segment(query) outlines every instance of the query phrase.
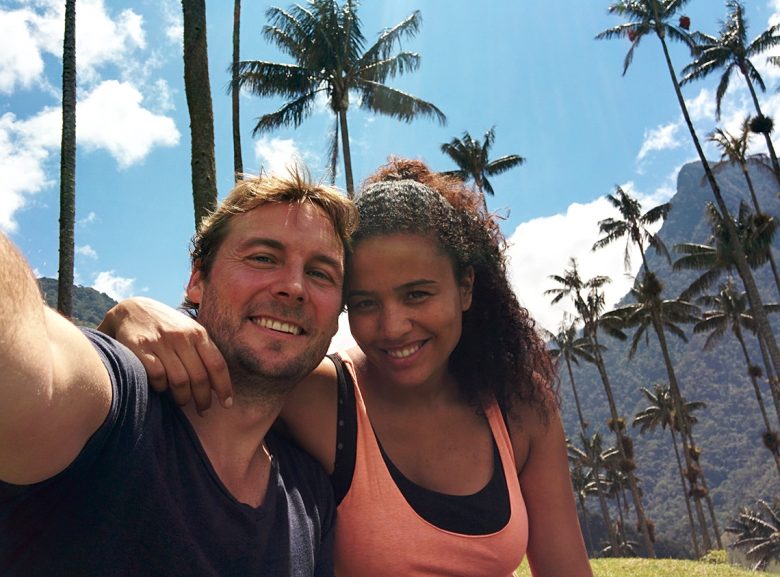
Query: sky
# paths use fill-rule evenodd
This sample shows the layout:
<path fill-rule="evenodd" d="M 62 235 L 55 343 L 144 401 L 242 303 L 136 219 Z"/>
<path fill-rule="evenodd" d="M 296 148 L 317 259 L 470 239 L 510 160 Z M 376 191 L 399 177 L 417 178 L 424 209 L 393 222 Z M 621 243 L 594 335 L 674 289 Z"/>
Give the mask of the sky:
<path fill-rule="evenodd" d="M 606 274 L 613 279 L 606 292 L 608 308 L 627 292 L 640 260 L 633 257 L 631 275 L 625 272 L 622 242 L 595 254 L 589 249 L 599 237 L 597 221 L 616 214 L 604 198 L 619 185 L 641 200 L 645 210 L 672 198 L 680 166 L 695 159 L 695 152 L 682 119 L 657 38 L 644 37 L 626 74 L 621 75 L 629 40 L 594 40 L 597 33 L 623 21 L 607 13 L 608 0 L 490 0 L 477 3 L 465 0 L 364 0 L 358 12 L 368 42 L 418 9 L 424 21 L 417 37 L 403 42 L 403 49 L 421 54 L 421 69 L 387 81 L 389 85 L 433 103 L 448 116 L 445 127 L 423 117 L 410 124 L 365 113 L 354 98 L 349 113 L 353 170 L 358 184 L 392 154 L 425 160 L 435 171 L 455 168 L 439 147 L 467 131 L 477 139 L 495 125 L 493 158 L 514 153 L 526 158 L 525 164 L 491 180 L 497 194 L 487 199 L 489 209 L 501 216 L 501 228 L 507 239 L 511 279 L 519 299 L 541 326 L 555 332 L 567 307 L 550 305 L 544 291 L 555 286 L 548 276 L 564 272 L 570 257 L 577 257 L 583 278 Z M 91 286 L 117 299 L 135 295 L 151 296 L 174 306 L 180 302 L 189 273 L 188 245 L 194 226 L 190 178 L 189 120 L 183 84 L 181 3 L 176 0 L 77 0 L 77 62 L 78 66 L 76 284 Z M 20 247 L 37 276 L 57 277 L 61 64 L 64 6 L 63 0 L 0 0 L 0 228 Z M 281 129 L 254 139 L 250 133 L 258 116 L 276 110 L 283 101 L 241 94 L 241 130 L 245 173 L 280 172 L 292 161 L 304 161 L 317 179 L 325 176 L 328 138 L 334 119 L 323 101 L 298 129 Z M 233 183 L 230 97 L 227 91 L 231 55 L 233 2 L 209 0 L 207 8 L 209 63 L 215 122 L 218 191 L 222 199 Z M 724 101 L 721 120 L 716 122 L 714 93 L 718 75 L 683 88 L 697 132 L 703 138 L 718 125 L 734 133 L 751 109 L 744 84 L 735 76 Z M 244 1 L 242 6 L 241 59 L 290 62 L 261 36 L 268 7 L 290 7 L 288 2 Z M 683 12 L 691 18 L 691 28 L 716 36 L 726 7 L 718 0 L 689 0 Z M 750 40 L 780 19 L 780 0 L 746 0 Z M 763 56 L 756 59 L 768 89 L 761 97 L 764 113 L 778 118 L 780 68 L 767 65 Z M 691 59 L 684 47 L 672 44 L 672 58 L 678 73 Z M 350 342 L 344 322 L 333 348 Z M 707 143 L 706 154 L 716 160 L 719 153 Z M 754 138 L 752 152 L 762 152 L 762 143 Z"/>

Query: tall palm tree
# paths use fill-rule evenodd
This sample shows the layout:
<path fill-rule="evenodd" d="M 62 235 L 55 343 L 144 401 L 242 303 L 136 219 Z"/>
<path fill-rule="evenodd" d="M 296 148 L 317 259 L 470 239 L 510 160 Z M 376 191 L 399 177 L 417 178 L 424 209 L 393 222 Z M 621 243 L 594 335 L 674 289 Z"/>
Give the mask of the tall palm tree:
<path fill-rule="evenodd" d="M 59 257 L 58 292 L 57 308 L 66 317 L 72 317 L 72 301 L 74 270 L 75 186 L 76 154 L 76 0 L 66 0 L 63 51 L 61 153 L 60 176 Z"/>
<path fill-rule="evenodd" d="M 581 463 L 574 463 L 570 465 L 570 476 L 574 493 L 577 500 L 577 505 L 579 508 L 583 523 L 584 535 L 587 552 L 593 552 L 593 542 L 592 531 L 590 525 L 590 515 L 586 503 L 586 498 L 588 494 L 588 486 L 591 480 L 592 474 L 592 470 L 588 470 Z"/>
<path fill-rule="evenodd" d="M 760 508 L 755 510 L 746 507 L 742 508 L 737 518 L 732 521 L 732 525 L 725 530 L 736 535 L 735 548 L 743 550 L 749 560 L 755 561 L 752 570 L 764 570 L 771 561 L 780 561 L 780 519 L 780 502 L 771 503 L 759 499 L 758 504 Z"/>
<path fill-rule="evenodd" d="M 691 540 L 696 558 L 701 557 L 694 519 L 690 503 L 690 496 L 687 489 L 682 460 L 679 451 L 676 433 L 679 429 L 677 413 L 675 407 L 670 388 L 656 383 L 652 392 L 643 386 L 641 391 L 650 403 L 647 407 L 636 414 L 631 426 L 640 426 L 639 434 L 643 434 L 654 431 L 659 425 L 663 430 L 669 428 L 676 459 L 678 474 L 680 480 L 682 493 L 686 507 L 689 523 Z M 705 406 L 700 402 L 684 402 L 686 418 L 696 420 L 691 415 L 693 411 Z"/>
<path fill-rule="evenodd" d="M 195 225 L 196 229 L 203 218 L 216 208 L 217 197 L 213 118 L 211 92 L 209 79 L 205 0 L 182 0 L 184 33 L 183 38 L 184 82 L 190 121 L 191 143 L 191 164 Z"/>
<path fill-rule="evenodd" d="M 780 456 L 777 432 L 771 427 L 759 385 L 757 381 L 761 371 L 752 362 L 745 342 L 743 329 L 755 333 L 755 321 L 750 312 L 744 292 L 739 292 L 730 277 L 716 295 L 705 295 L 697 299 L 702 305 L 709 308 L 703 315 L 703 319 L 694 326 L 694 333 L 709 333 L 704 345 L 705 349 L 711 349 L 729 328 L 739 343 L 746 363 L 748 375 L 751 381 L 764 425 L 763 442 L 772 454 L 780 476 Z M 780 312 L 780 304 L 764 304 L 767 312 Z M 780 411 L 777 416 L 780 420 Z"/>
<path fill-rule="evenodd" d="M 551 303 L 556 304 L 564 298 L 571 298 L 584 324 L 584 334 L 589 339 L 596 366 L 603 384 L 610 412 L 609 428 L 616 434 L 616 446 L 620 454 L 621 466 L 627 475 L 637 518 L 638 528 L 643 537 L 645 548 L 650 557 L 655 557 L 655 552 L 650 531 L 650 524 L 646 517 L 637 480 L 634 472 L 636 468 L 632 440 L 624 434 L 625 420 L 619 414 L 598 339 L 599 329 L 618 339 L 626 339 L 625 335 L 616 325 L 613 319 L 602 321 L 601 316 L 604 306 L 604 297 L 600 288 L 610 280 L 607 276 L 596 276 L 586 281 L 582 279 L 577 268 L 576 259 L 570 258 L 569 267 L 562 275 L 549 276 L 560 286 L 545 291 L 545 294 L 553 296 Z"/>
<path fill-rule="evenodd" d="M 734 135 L 720 128 L 715 129 L 707 138 L 716 144 L 721 151 L 721 160 L 712 168 L 716 172 L 726 164 L 736 163 L 740 168 L 747 185 L 756 215 L 764 215 L 757 197 L 749 171 L 749 166 L 766 167 L 764 154 L 748 154 L 748 149 L 751 132 L 749 127 L 750 121 L 747 117 L 743 122 L 741 131 L 739 135 Z M 767 249 L 768 258 L 774 275 L 776 287 L 780 292 L 780 276 L 770 245 Z"/>
<path fill-rule="evenodd" d="M 232 51 L 231 82 L 230 89 L 231 93 L 232 113 L 232 129 L 234 161 L 234 176 L 237 181 L 243 172 L 243 163 L 241 146 L 240 127 L 240 96 L 238 68 L 240 60 L 240 30 L 241 0 L 234 0 Z"/>
<path fill-rule="evenodd" d="M 354 189 L 347 117 L 351 93 L 358 95 L 358 105 L 366 110 L 409 122 L 420 116 L 432 117 L 443 125 L 447 118 L 435 105 L 386 85 L 385 80 L 417 69 L 421 63 L 419 54 L 403 51 L 393 55 L 394 48 L 406 38 L 413 38 L 419 30 L 422 19 L 418 10 L 399 23 L 383 31 L 372 45 L 365 49 L 365 41 L 357 11 L 357 1 L 347 0 L 340 6 L 336 0 L 309 0 L 304 4 L 296 4 L 288 10 L 272 7 L 265 12 L 269 23 L 263 29 L 264 37 L 293 59 L 294 63 L 286 64 L 263 61 L 242 61 L 239 66 L 239 85 L 259 96 L 280 96 L 288 100 L 278 111 L 260 116 L 252 134 L 270 131 L 283 126 L 298 127 L 310 113 L 318 95 L 326 96 L 330 107 L 337 119 L 330 146 L 331 172 L 334 177 L 338 156 L 339 133 L 342 149 L 346 186 L 349 197 L 354 198 Z"/>
<path fill-rule="evenodd" d="M 630 250 L 632 242 L 638 246 L 642 260 L 644 270 L 649 271 L 645 251 L 646 246 L 651 247 L 671 261 L 669 253 L 665 245 L 657 233 L 652 233 L 648 227 L 665 218 L 671 209 L 671 203 L 663 203 L 651 209 L 643 214 L 641 203 L 623 190 L 620 186 L 616 186 L 615 195 L 610 194 L 606 195 L 607 200 L 619 211 L 621 218 L 614 218 L 610 217 L 599 221 L 599 229 L 604 236 L 593 245 L 592 250 L 597 250 L 605 247 L 613 242 L 626 236 L 626 244 L 624 256 L 624 265 L 627 272 L 630 268 Z"/>
<path fill-rule="evenodd" d="M 779 25 L 772 25 L 749 43 L 747 39 L 747 22 L 745 18 L 743 4 L 738 0 L 727 0 L 726 5 L 728 12 L 726 19 L 722 23 L 718 38 L 698 32 L 693 36 L 697 45 L 695 60 L 683 69 L 682 74 L 681 85 L 706 77 L 717 70 L 723 70 L 716 92 L 716 115 L 720 119 L 721 102 L 728 88 L 732 73 L 737 71 L 742 75 L 749 90 L 757 116 L 758 122 L 754 122 L 754 127 L 764 135 L 776 178 L 780 184 L 780 165 L 771 140 L 771 123 L 763 114 L 756 94 L 755 85 L 765 92 L 766 88 L 761 75 L 750 59 L 780 44 Z"/>
<path fill-rule="evenodd" d="M 598 34 L 596 39 L 629 38 L 631 46 L 624 60 L 624 76 L 633 59 L 634 51 L 646 34 L 655 34 L 659 40 L 670 77 L 680 109 L 719 210 L 724 217 L 725 226 L 734 239 L 739 237 L 732 218 L 710 166 L 705 156 L 685 102 L 666 41 L 667 37 L 684 43 L 694 51 L 695 47 L 694 40 L 685 29 L 672 23 L 675 16 L 689 0 L 617 0 L 608 7 L 610 13 L 628 18 L 627 22 L 608 29 Z M 735 265 L 745 285 L 749 300 L 756 316 L 759 332 L 766 346 L 776 372 L 780 372 L 780 350 L 770 327 L 757 286 L 744 252 L 738 248 L 735 255 Z"/>
<path fill-rule="evenodd" d="M 601 433 L 597 432 L 590 436 L 580 433 L 581 447 L 574 445 L 571 441 L 567 442 L 567 446 L 569 461 L 575 466 L 583 467 L 589 471 L 587 475 L 591 482 L 588 485 L 588 490 L 594 492 L 597 496 L 599 501 L 601 514 L 607 530 L 609 543 L 617 550 L 618 539 L 614 529 L 602 484 L 599 480 L 601 472 L 605 467 L 603 444 Z"/>
<path fill-rule="evenodd" d="M 629 358 L 633 357 L 648 328 L 652 328 L 656 334 L 666 369 L 675 409 L 678 414 L 683 414 L 683 395 L 677 379 L 666 336 L 668 332 L 687 343 L 687 338 L 683 330 L 679 327 L 679 323 L 691 323 L 699 320 L 699 311 L 697 307 L 685 301 L 674 299 L 662 299 L 662 285 L 653 271 L 647 271 L 631 290 L 631 295 L 635 302 L 617 308 L 605 314 L 604 317 L 614 317 L 621 320 L 625 328 L 636 328 L 629 351 Z M 705 550 L 710 550 L 712 545 L 702 505 L 697 497 L 695 504 Z M 681 420 L 681 435 L 686 465 L 689 471 L 694 471 L 687 440 L 686 421 Z M 688 479 L 693 493 L 699 481 L 699 475 L 690 475 Z"/>
<path fill-rule="evenodd" d="M 590 341 L 585 337 L 578 337 L 577 320 L 564 318 L 560 324 L 558 332 L 554 334 L 543 329 L 543 334 L 550 344 L 549 352 L 554 361 L 558 365 L 563 361 L 566 366 L 569 377 L 582 434 L 587 435 L 588 423 L 584 417 L 581 406 L 572 368 L 572 364 L 579 366 L 579 358 L 594 364 L 595 360 L 590 350 Z"/>
<path fill-rule="evenodd" d="M 451 159 L 459 168 L 458 170 L 445 172 L 445 174 L 455 176 L 464 181 L 472 180 L 477 188 L 483 201 L 483 208 L 487 208 L 485 193 L 492 195 L 496 194 L 488 178 L 505 172 L 510 169 L 525 163 L 525 158 L 516 154 L 506 155 L 494 160 L 490 160 L 490 151 L 495 139 L 495 125 L 485 133 L 482 142 L 475 140 L 466 130 L 461 138 L 453 138 L 450 142 L 441 145 L 441 151 Z"/>

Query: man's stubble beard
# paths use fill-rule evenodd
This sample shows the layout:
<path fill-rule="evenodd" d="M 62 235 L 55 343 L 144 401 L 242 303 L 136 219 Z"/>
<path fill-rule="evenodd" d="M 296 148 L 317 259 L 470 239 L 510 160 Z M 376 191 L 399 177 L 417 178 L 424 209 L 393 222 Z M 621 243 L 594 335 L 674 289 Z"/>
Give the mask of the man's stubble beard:
<path fill-rule="evenodd" d="M 233 387 L 233 392 L 237 402 L 255 404 L 275 401 L 284 396 L 317 367 L 325 356 L 331 339 L 322 337 L 311 341 L 309 346 L 299 355 L 289 358 L 285 364 L 274 367 L 247 343 L 243 342 L 239 337 L 241 326 L 234 326 L 230 318 L 220 306 L 206 308 L 207 314 L 203 314 L 203 307 L 199 312 L 198 319 L 206 328 L 210 336 L 222 354 L 228 367 Z M 270 353 L 283 353 L 284 343 L 275 342 L 268 347 Z M 246 319 L 239 322 L 251 322 Z M 289 317 L 289 313 L 281 315 Z"/>

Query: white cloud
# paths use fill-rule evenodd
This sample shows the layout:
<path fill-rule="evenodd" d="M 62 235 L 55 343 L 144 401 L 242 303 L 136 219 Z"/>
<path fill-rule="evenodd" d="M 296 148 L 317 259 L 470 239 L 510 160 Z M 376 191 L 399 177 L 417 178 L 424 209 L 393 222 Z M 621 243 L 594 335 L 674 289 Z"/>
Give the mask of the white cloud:
<path fill-rule="evenodd" d="M 180 134 L 171 118 L 154 114 L 141 106 L 142 95 L 133 85 L 115 80 L 109 80 L 103 82 L 79 104 L 77 112 L 77 140 L 89 149 L 105 148 L 116 160 L 122 169 L 142 160 L 156 146 L 176 146 L 179 142 Z"/>
<path fill-rule="evenodd" d="M 0 183 L 0 229 L 9 232 L 15 231 L 17 225 L 14 219 L 15 213 L 25 205 L 27 196 L 38 192 L 50 183 L 43 165 L 50 155 L 48 149 L 41 144 L 40 135 L 36 134 L 37 124 L 33 122 L 18 121 L 13 113 L 7 113 L 0 116 Z"/>
<path fill-rule="evenodd" d="M 134 287 L 133 286 L 135 279 L 131 278 L 126 278 L 115 275 L 114 270 L 99 272 L 96 276 L 92 288 L 98 291 L 106 294 L 115 300 L 119 301 L 133 296 Z"/>
<path fill-rule="evenodd" d="M 672 122 L 645 132 L 644 141 L 637 156 L 637 161 L 643 160 L 649 152 L 665 150 L 677 148 L 682 146 L 677 136 L 680 126 L 680 122 Z"/>
<path fill-rule="evenodd" d="M 17 87 L 30 88 L 42 74 L 44 69 L 43 59 L 37 45 L 32 23 L 35 15 L 28 10 L 18 10 L 14 11 L 0 11 L 0 92 L 8 94 L 12 93 Z"/>
<path fill-rule="evenodd" d="M 574 308 L 565 300 L 555 306 L 550 304 L 551 297 L 543 293 L 557 286 L 549 275 L 561 275 L 569 266 L 569 257 L 577 258 L 579 272 L 584 280 L 597 275 L 608 275 L 613 281 L 604 287 L 606 310 L 612 307 L 628 292 L 633 282 L 633 276 L 642 264 L 637 249 L 632 248 L 631 259 L 632 271 L 628 275 L 624 269 L 625 241 L 618 241 L 594 253 L 591 248 L 600 237 L 597 221 L 616 215 L 615 209 L 603 197 L 587 204 L 571 204 L 566 213 L 536 219 L 520 224 L 512 235 L 508 238 L 509 272 L 511 282 L 520 301 L 530 312 L 539 325 L 551 331 L 557 328 L 564 313 L 574 314 Z M 645 210 L 652 208 L 652 204 L 632 190 L 630 183 L 623 187 L 642 203 Z"/>
<path fill-rule="evenodd" d="M 90 211 L 87 216 L 77 221 L 77 225 L 80 227 L 85 227 L 93 223 L 97 220 L 97 216 L 94 211 Z"/>
<path fill-rule="evenodd" d="M 697 122 L 703 120 L 709 121 L 714 120 L 716 112 L 716 103 L 715 94 L 711 91 L 707 89 L 702 89 L 696 97 L 686 101 L 686 106 L 693 122 Z"/>
<path fill-rule="evenodd" d="M 91 259 L 97 259 L 98 255 L 96 251 L 89 245 L 85 245 L 81 246 L 77 246 L 75 249 L 75 254 L 87 257 Z"/>
<path fill-rule="evenodd" d="M 289 168 L 297 163 L 301 162 L 302 156 L 297 147 L 294 140 L 290 139 L 286 139 L 263 137 L 256 141 L 254 149 L 256 158 L 261 165 L 265 173 L 278 175 L 285 174 Z"/>

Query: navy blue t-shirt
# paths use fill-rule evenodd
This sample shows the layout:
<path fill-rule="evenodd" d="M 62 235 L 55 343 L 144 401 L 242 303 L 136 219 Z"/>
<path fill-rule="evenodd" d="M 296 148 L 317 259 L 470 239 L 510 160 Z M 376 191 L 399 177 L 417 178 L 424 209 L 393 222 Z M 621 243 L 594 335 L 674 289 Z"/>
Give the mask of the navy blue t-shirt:
<path fill-rule="evenodd" d="M 146 374 L 139 361 L 128 350 L 99 332 L 85 330 L 111 375 L 114 395 L 108 417 L 74 462 L 64 471 L 49 480 L 25 487 L 0 482 L 0 573 L 3 577 L 94 576 L 215 576 L 332 576 L 332 527 L 335 511 L 331 486 L 323 470 L 310 456 L 270 432 L 265 439 L 273 458 L 270 479 L 264 503 L 257 509 L 237 501 L 219 480 L 186 416 L 168 396 L 148 392 Z"/>

